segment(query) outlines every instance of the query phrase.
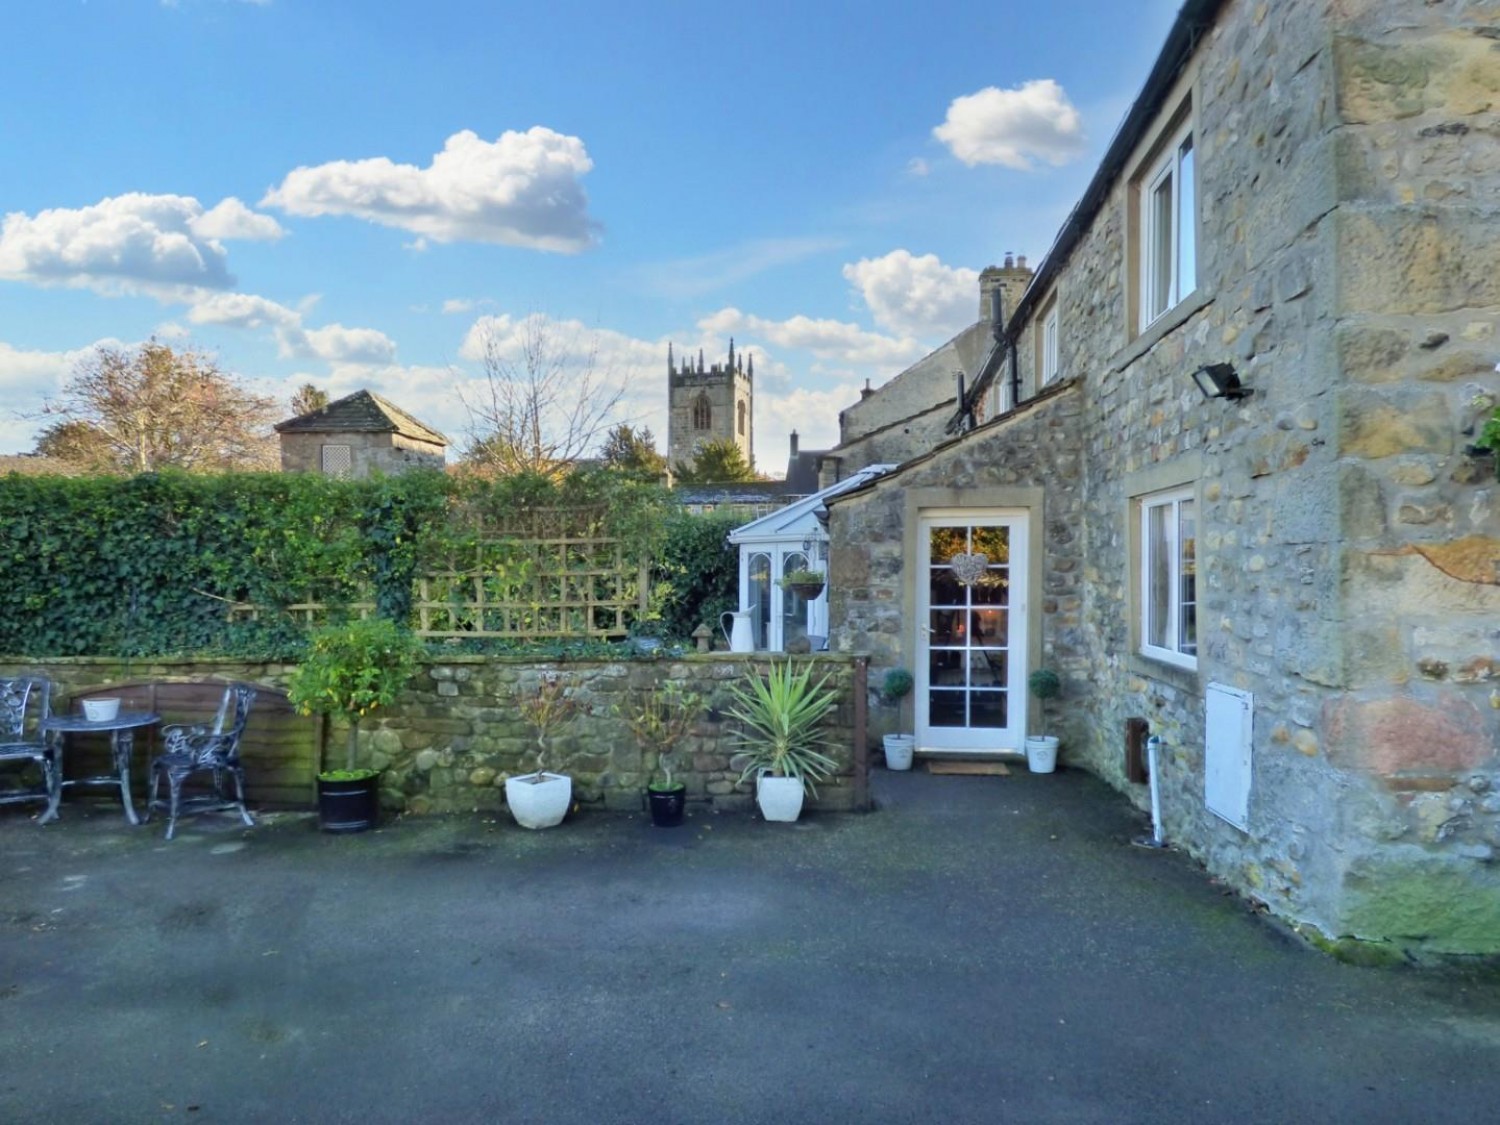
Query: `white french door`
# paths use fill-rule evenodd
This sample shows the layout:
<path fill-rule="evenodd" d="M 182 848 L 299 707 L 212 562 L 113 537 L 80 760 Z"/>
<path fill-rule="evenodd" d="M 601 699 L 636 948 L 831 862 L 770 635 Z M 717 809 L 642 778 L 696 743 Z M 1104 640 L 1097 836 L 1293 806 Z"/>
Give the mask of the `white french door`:
<path fill-rule="evenodd" d="M 1027 517 L 1022 511 L 930 511 L 920 516 L 915 658 L 917 747 L 921 750 L 979 755 L 1023 750 L 1026 725 L 1026 689 Z"/>

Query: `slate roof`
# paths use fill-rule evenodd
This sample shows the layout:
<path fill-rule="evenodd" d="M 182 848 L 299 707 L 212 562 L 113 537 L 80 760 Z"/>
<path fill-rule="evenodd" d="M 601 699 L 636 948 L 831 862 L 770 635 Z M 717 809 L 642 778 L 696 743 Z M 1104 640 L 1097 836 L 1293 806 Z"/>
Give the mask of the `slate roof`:
<path fill-rule="evenodd" d="M 275 425 L 277 433 L 321 433 L 358 432 L 393 433 L 416 440 L 446 446 L 449 441 L 443 434 L 429 427 L 379 395 L 363 389 L 321 408 Z"/>

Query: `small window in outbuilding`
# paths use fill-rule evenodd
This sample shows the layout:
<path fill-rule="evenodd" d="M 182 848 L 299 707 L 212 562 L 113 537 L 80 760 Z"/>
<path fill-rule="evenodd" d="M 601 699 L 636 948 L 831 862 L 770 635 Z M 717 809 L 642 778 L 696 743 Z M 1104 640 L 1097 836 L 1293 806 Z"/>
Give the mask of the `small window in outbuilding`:
<path fill-rule="evenodd" d="M 321 448 L 321 471 L 326 475 L 337 477 L 349 477 L 352 471 L 352 447 L 347 444 L 323 444 Z"/>

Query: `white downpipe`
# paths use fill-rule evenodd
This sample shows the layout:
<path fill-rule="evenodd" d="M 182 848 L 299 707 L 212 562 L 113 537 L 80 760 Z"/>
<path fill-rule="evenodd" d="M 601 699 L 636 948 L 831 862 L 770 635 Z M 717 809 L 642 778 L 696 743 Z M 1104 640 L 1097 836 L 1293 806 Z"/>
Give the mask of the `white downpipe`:
<path fill-rule="evenodd" d="M 1147 764 L 1151 808 L 1152 830 L 1151 834 L 1138 836 L 1130 840 L 1133 845 L 1145 848 L 1158 849 L 1166 848 L 1161 815 L 1158 769 L 1161 740 L 1159 736 L 1153 735 L 1146 740 Z"/>

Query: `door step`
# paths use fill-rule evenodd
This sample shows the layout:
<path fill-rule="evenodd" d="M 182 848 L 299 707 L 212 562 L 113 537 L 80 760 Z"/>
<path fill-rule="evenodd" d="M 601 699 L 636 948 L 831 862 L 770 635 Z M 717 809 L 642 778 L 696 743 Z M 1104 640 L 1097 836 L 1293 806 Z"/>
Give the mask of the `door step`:
<path fill-rule="evenodd" d="M 991 761 L 959 760 L 928 760 L 925 765 L 929 773 L 937 775 L 1004 776 L 1009 776 L 1011 771 L 1004 763 Z"/>

